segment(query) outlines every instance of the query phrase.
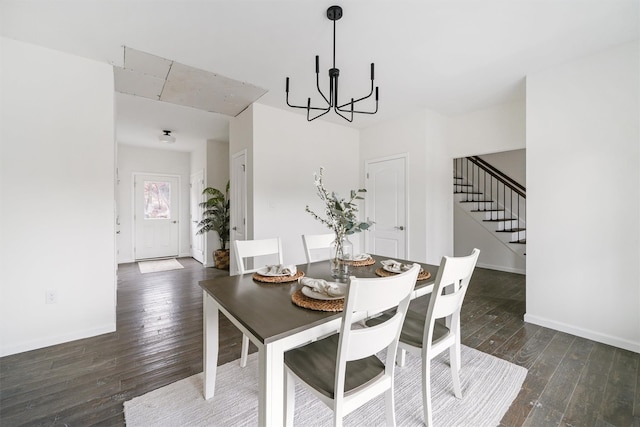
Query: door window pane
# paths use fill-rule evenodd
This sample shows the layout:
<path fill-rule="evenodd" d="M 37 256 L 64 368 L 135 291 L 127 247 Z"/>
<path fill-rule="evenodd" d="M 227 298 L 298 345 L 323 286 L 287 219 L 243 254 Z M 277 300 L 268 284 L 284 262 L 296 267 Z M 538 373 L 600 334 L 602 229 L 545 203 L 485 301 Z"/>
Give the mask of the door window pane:
<path fill-rule="evenodd" d="M 170 182 L 152 181 L 144 181 L 144 199 L 145 203 L 144 208 L 144 219 L 171 219 L 171 186 Z"/>

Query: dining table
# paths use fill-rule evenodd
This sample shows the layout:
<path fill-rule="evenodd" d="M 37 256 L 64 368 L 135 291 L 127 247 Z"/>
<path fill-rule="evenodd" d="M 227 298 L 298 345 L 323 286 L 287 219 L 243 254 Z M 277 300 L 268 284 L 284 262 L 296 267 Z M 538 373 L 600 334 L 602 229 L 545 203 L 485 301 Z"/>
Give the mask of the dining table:
<path fill-rule="evenodd" d="M 214 397 L 219 345 L 219 312 L 226 316 L 258 349 L 258 425 L 263 426 L 280 426 L 284 424 L 284 353 L 288 350 L 338 332 L 341 325 L 342 313 L 305 308 L 294 303 L 292 297 L 302 286 L 297 280 L 283 283 L 266 283 L 254 279 L 254 272 L 240 275 L 224 276 L 199 282 L 203 292 L 203 340 L 204 398 L 208 400 Z M 336 281 L 331 274 L 328 260 L 296 265 L 297 275 L 332 282 Z M 419 263 L 428 278 L 417 281 L 411 299 L 431 293 L 438 266 Z M 371 254 L 375 264 L 350 267 L 350 276 L 363 277 L 380 277 L 382 261 L 390 258 Z M 359 321 L 378 313 L 361 313 Z M 393 258 L 399 262 L 409 264 L 414 262 Z"/>

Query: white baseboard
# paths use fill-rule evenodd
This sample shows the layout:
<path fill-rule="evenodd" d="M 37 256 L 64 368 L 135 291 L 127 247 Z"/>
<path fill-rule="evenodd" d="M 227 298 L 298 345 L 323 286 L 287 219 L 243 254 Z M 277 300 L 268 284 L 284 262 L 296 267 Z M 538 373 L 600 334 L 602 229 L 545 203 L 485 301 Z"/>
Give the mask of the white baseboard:
<path fill-rule="evenodd" d="M 594 341 L 631 351 L 636 353 L 640 353 L 640 342 L 634 342 L 618 337 L 582 328 L 545 318 L 529 314 L 525 314 L 524 319 L 526 322 L 567 333 Z"/>
<path fill-rule="evenodd" d="M 6 356 L 59 344 L 100 335 L 107 333 L 111 333 L 116 331 L 116 324 L 113 323 L 102 327 L 86 330 L 76 331 L 66 334 L 38 339 L 2 347 L 0 350 L 0 357 Z"/>
<path fill-rule="evenodd" d="M 525 270 L 509 267 L 492 265 L 478 262 L 476 265 L 478 267 L 483 268 L 500 271 L 514 273 L 524 275 L 526 275 L 526 270 Z"/>

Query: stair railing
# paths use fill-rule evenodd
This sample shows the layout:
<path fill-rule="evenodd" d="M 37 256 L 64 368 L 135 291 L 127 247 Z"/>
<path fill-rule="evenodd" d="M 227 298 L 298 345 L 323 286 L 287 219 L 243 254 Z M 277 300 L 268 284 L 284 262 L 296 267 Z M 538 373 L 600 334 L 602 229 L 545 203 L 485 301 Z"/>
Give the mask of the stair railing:
<path fill-rule="evenodd" d="M 498 222 L 498 231 L 505 232 L 517 232 L 518 238 L 511 243 L 526 243 L 526 188 L 493 166 L 477 156 L 454 159 L 454 192 L 458 194 L 465 194 L 464 202 L 477 202 L 477 207 L 476 211 L 489 213 L 489 219 L 484 220 Z"/>

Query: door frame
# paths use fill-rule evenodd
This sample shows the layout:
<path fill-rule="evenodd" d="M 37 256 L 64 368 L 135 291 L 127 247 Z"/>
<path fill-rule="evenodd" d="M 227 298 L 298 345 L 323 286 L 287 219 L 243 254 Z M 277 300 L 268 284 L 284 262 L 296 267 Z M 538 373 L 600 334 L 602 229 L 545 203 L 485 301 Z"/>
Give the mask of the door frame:
<path fill-rule="evenodd" d="M 193 223 L 193 218 L 194 212 L 189 212 L 189 224 L 190 246 L 190 256 L 205 266 L 207 259 L 206 234 L 200 234 L 198 238 L 192 231 Z M 190 189 L 189 199 L 190 209 L 194 202 L 193 197 L 192 188 L 194 180 L 201 181 L 203 190 L 205 187 L 205 171 L 202 169 L 191 174 L 190 175 Z M 202 245 L 202 259 L 200 260 L 194 256 L 193 244 L 195 239 L 201 239 Z M 196 205 L 196 209 L 198 209 L 198 217 L 202 219 L 201 213 L 203 209 L 198 205 L 204 201 L 203 195 L 200 193 L 195 201 Z"/>
<path fill-rule="evenodd" d="M 181 190 L 181 176 L 177 174 L 161 173 L 152 173 L 132 171 L 131 190 L 131 234 L 132 232 L 131 251 L 134 263 L 139 260 L 135 250 L 137 241 L 136 232 L 136 221 L 135 217 L 136 213 L 136 208 L 135 204 L 136 198 L 136 188 L 135 188 L 137 176 L 148 176 L 169 177 L 176 178 L 178 183 L 178 192 L 177 196 L 178 204 L 178 227 L 177 231 L 178 251 L 177 257 L 180 257 L 180 242 L 181 234 L 180 230 L 181 226 Z"/>
<path fill-rule="evenodd" d="M 230 197 L 231 209 L 237 208 L 238 203 L 242 203 L 244 214 L 244 220 L 242 225 L 241 223 L 244 239 L 248 238 L 247 233 L 248 225 L 246 220 L 248 215 L 247 210 L 247 176 L 248 162 L 247 149 L 244 149 L 235 153 L 231 156 L 230 169 L 231 186 L 238 184 L 234 184 L 233 179 L 235 175 L 235 165 L 239 158 L 244 157 L 244 174 L 243 185 L 240 189 L 240 201 L 236 197 L 237 193 L 232 190 Z M 235 259 L 235 253 L 231 247 L 237 238 L 234 228 L 239 226 L 235 222 L 235 216 L 232 214 L 230 218 L 230 234 L 229 245 L 231 250 L 230 253 L 230 275 L 238 275 L 237 262 Z"/>
<path fill-rule="evenodd" d="M 409 160 L 409 153 L 406 152 L 369 159 L 365 159 L 363 181 L 367 184 L 367 173 L 368 175 L 371 163 L 378 163 L 386 161 L 402 159 L 404 163 L 404 179 L 405 193 L 404 214 L 405 230 L 405 259 L 411 259 L 410 248 L 410 233 L 407 231 L 411 230 L 410 217 L 410 205 L 409 198 L 410 200 Z M 364 235 L 365 241 L 365 248 L 369 248 L 369 235 L 365 231 Z M 365 205 L 364 212 L 368 212 L 368 199 L 365 195 Z"/>

